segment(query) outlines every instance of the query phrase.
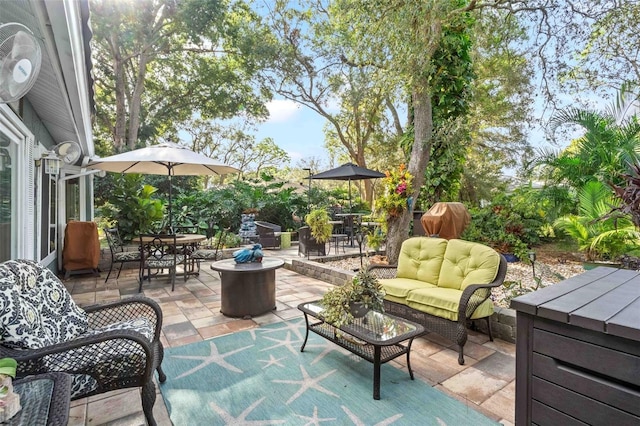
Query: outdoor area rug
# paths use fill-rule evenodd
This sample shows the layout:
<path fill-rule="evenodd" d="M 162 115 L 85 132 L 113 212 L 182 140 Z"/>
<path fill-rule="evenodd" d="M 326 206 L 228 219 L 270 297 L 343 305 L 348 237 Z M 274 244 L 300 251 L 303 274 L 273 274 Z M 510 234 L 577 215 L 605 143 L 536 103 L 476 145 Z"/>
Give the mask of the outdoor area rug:
<path fill-rule="evenodd" d="M 373 400 L 373 365 L 311 332 L 304 352 L 299 352 L 305 333 L 304 318 L 265 326 L 179 347 L 166 349 L 163 364 L 167 379 L 160 389 L 174 425 L 316 425 L 320 424 L 351 425 L 495 425 L 496 423 L 460 402 L 444 394 L 417 378 L 412 381 L 408 373 L 388 363 L 381 367 L 381 400 Z"/>

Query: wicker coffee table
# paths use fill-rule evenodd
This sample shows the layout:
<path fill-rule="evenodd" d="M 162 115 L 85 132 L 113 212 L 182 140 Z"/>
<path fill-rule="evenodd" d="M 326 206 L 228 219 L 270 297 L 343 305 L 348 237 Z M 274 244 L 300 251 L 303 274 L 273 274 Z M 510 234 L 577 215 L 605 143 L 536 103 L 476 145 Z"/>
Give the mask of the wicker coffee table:
<path fill-rule="evenodd" d="M 380 365 L 405 354 L 410 378 L 415 379 L 410 364 L 410 349 L 414 338 L 424 333 L 424 327 L 419 324 L 387 314 L 373 311 L 369 311 L 366 315 L 338 328 L 324 321 L 321 316 L 322 306 L 319 301 L 304 303 L 297 306 L 305 315 L 306 329 L 305 339 L 300 350 L 303 352 L 309 335 L 309 330 L 344 348 L 364 359 L 374 364 L 373 381 L 373 399 L 380 400 Z M 316 322 L 310 322 L 309 317 L 313 318 Z"/>

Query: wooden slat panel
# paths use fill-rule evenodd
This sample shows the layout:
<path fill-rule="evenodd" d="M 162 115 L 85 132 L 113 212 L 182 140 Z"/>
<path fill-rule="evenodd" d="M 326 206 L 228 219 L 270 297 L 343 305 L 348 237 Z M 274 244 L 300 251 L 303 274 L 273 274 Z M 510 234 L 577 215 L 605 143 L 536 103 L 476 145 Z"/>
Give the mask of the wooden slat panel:
<path fill-rule="evenodd" d="M 614 268 L 603 267 L 599 267 L 568 279 L 553 285 L 525 295 L 514 298 L 511 302 L 510 307 L 519 311 L 535 315 L 539 306 L 550 301 L 563 296 L 604 277 L 616 271 Z"/>
<path fill-rule="evenodd" d="M 536 329 L 534 329 L 534 352 L 540 353 L 570 364 L 634 385 L 640 385 L 640 374 L 631 374 L 631 372 L 637 372 L 640 365 L 640 357 L 578 340 Z"/>
<path fill-rule="evenodd" d="M 533 377 L 533 398 L 538 401 L 546 405 L 552 406 L 559 411 L 567 415 L 592 425 L 638 426 L 640 418 L 600 402 L 571 391 L 539 378 Z"/>
<path fill-rule="evenodd" d="M 622 352 L 635 355 L 640 357 L 640 345 L 638 341 L 603 333 L 553 321 L 546 319 L 534 317 L 534 327 L 543 330 L 580 340 L 596 345 L 605 347 Z"/>
<path fill-rule="evenodd" d="M 604 268 L 610 273 L 593 281 L 588 285 L 583 286 L 563 296 L 540 305 L 538 309 L 538 316 L 547 318 L 562 322 L 569 323 L 570 319 L 569 314 L 596 300 L 613 289 L 621 285 L 635 275 L 635 271 L 624 270 L 609 268 Z M 604 323 L 601 330 L 604 332 Z M 595 270 L 602 269 L 597 267 Z"/>
<path fill-rule="evenodd" d="M 586 396 L 628 412 L 636 416 L 640 417 L 640 391 L 627 386 L 623 386 L 618 383 L 609 381 L 597 376 L 592 375 L 587 372 L 575 369 L 550 357 L 538 354 L 534 354 L 533 361 L 533 375 L 544 379 L 548 381 Z"/>
<path fill-rule="evenodd" d="M 537 401 L 533 401 L 532 406 L 532 424 L 543 426 L 556 426 L 560 425 L 567 426 L 581 426 L 589 424 L 580 421 L 548 406 Z"/>
<path fill-rule="evenodd" d="M 623 310 L 607 321 L 607 333 L 623 337 L 640 342 L 640 299 L 636 299 Z M 640 289 L 640 283 L 635 283 L 639 287 Z"/>
<path fill-rule="evenodd" d="M 598 331 L 608 332 L 607 327 L 608 320 L 624 309 L 631 303 L 640 296 L 640 279 L 636 273 L 631 279 L 625 282 L 616 288 L 608 292 L 597 299 L 570 314 L 570 324 Z M 636 327 L 640 327 L 640 322 L 635 322 Z"/>

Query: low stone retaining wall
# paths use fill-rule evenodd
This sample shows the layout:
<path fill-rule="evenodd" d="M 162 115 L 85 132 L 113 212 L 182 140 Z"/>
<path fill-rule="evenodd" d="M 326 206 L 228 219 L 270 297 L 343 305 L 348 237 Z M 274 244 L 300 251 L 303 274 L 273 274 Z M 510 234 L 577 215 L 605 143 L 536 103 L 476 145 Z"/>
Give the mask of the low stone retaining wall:
<path fill-rule="evenodd" d="M 317 261 L 292 259 L 292 264 L 285 264 L 285 268 L 289 269 L 300 274 L 308 276 L 335 285 L 342 285 L 351 280 L 355 273 L 354 271 L 335 269 L 329 268 L 321 262 Z M 490 319 L 491 323 L 492 333 L 494 337 L 508 342 L 515 343 L 516 331 L 516 315 L 514 310 L 497 306 L 494 306 L 494 313 Z M 488 333 L 485 321 L 477 321 L 476 324 L 478 330 L 484 333 Z M 334 256 L 325 260 L 337 260 L 353 256 L 347 255 L 344 256 Z"/>

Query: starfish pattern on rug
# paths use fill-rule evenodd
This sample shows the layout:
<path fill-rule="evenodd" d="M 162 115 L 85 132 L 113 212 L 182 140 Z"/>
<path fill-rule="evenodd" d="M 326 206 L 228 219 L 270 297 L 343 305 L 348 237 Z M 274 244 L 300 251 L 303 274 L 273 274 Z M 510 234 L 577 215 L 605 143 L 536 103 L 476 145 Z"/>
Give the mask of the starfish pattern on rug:
<path fill-rule="evenodd" d="M 322 360 L 326 356 L 335 351 L 341 354 L 345 355 L 349 355 L 350 353 L 349 351 L 327 340 L 326 340 L 319 344 L 305 345 L 305 351 L 310 348 L 321 348 L 323 349 L 309 365 L 313 365 Z M 363 359 L 356 357 L 357 363 Z"/>
<path fill-rule="evenodd" d="M 286 359 L 286 357 L 278 358 L 277 360 L 271 353 L 269 356 L 269 360 L 257 360 L 260 362 L 266 364 L 261 369 L 265 369 L 274 365 L 276 365 L 280 367 L 284 367 L 285 366 L 278 361 L 280 361 Z"/>
<path fill-rule="evenodd" d="M 296 414 L 296 417 L 298 417 L 304 420 L 308 420 L 308 421 L 304 426 L 312 425 L 317 426 L 321 423 L 324 422 L 329 422 L 337 420 L 334 416 L 334 418 L 319 418 L 318 415 L 318 408 L 319 407 L 315 406 L 314 407 L 313 417 L 304 416 L 302 415 Z"/>
<path fill-rule="evenodd" d="M 337 398 L 340 396 L 323 387 L 318 383 L 338 370 L 331 370 L 317 377 L 313 378 L 309 375 L 303 366 L 301 364 L 300 369 L 303 377 L 302 380 L 271 380 L 275 383 L 293 384 L 300 385 L 300 389 L 285 403 L 288 405 L 302 395 L 309 389 L 313 389 Z"/>
<path fill-rule="evenodd" d="M 294 348 L 293 344 L 300 344 L 302 340 L 291 340 L 291 332 L 287 332 L 286 338 L 282 339 L 278 339 L 270 337 L 264 336 L 264 338 L 271 341 L 276 342 L 276 344 L 272 346 L 261 349 L 261 351 L 265 351 L 274 349 L 280 347 L 285 347 L 296 356 L 299 350 L 299 349 Z"/>
<path fill-rule="evenodd" d="M 283 327 L 270 329 L 261 331 L 262 335 L 275 332 L 285 331 L 291 331 L 300 339 L 304 338 L 302 334 L 306 327 L 302 319 L 298 320 L 300 321 L 295 322 L 291 321 L 285 322 Z"/>
<path fill-rule="evenodd" d="M 173 355 L 170 357 L 175 358 L 193 360 L 199 360 L 203 362 L 201 364 L 183 373 L 174 379 L 179 379 L 188 376 L 206 367 L 211 364 L 216 364 L 228 371 L 239 373 L 243 373 L 243 371 L 229 363 L 224 359 L 229 356 L 247 349 L 253 347 L 254 345 L 247 346 L 233 350 L 224 354 L 220 354 L 214 341 L 210 341 L 210 354 L 205 356 L 187 355 Z"/>
<path fill-rule="evenodd" d="M 246 417 L 267 397 L 263 397 L 252 404 L 243 411 L 239 416 L 235 417 L 217 405 L 213 401 L 209 404 L 213 411 L 214 411 L 223 418 L 225 425 L 231 425 L 235 426 L 246 425 L 258 426 L 265 425 L 272 425 L 285 423 L 285 420 L 246 420 Z"/>
<path fill-rule="evenodd" d="M 364 421 L 360 419 L 352 412 L 345 406 L 340 406 L 355 426 L 365 426 L 370 423 Z M 395 415 L 381 421 L 375 424 L 374 426 L 386 426 L 391 424 L 402 417 L 404 415 L 399 413 Z"/>

